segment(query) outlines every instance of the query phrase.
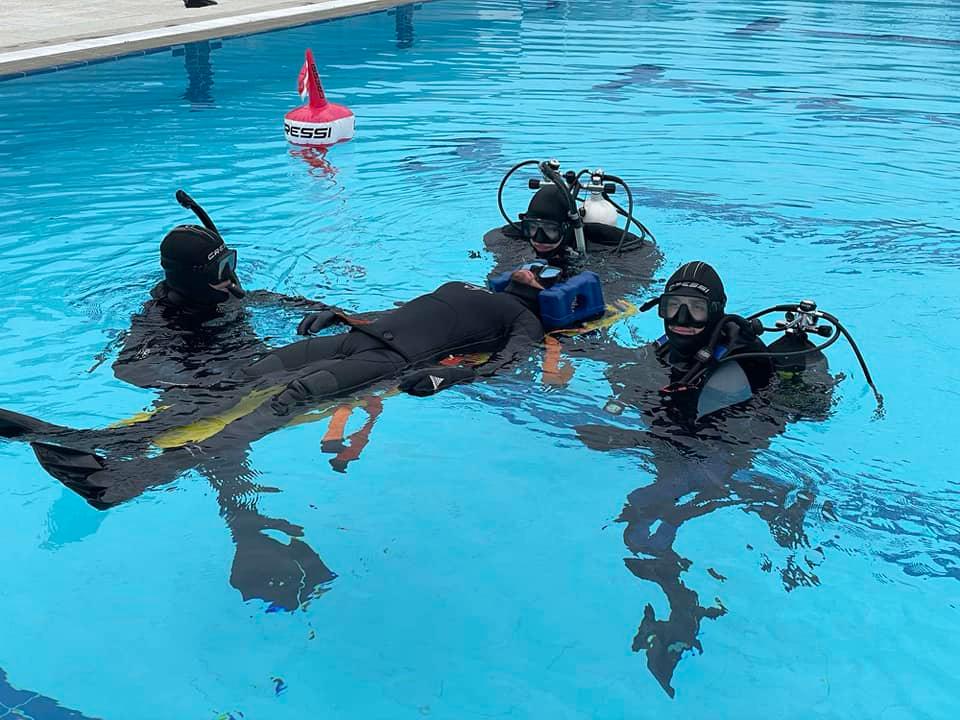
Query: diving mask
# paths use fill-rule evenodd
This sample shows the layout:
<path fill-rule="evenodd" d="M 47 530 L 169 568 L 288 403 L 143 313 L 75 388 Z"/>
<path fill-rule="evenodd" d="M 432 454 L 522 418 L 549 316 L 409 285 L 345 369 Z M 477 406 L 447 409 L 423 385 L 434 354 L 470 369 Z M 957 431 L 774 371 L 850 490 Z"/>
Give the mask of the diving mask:
<path fill-rule="evenodd" d="M 709 302 L 706 298 L 694 296 L 674 294 L 664 294 L 660 299 L 658 313 L 661 318 L 668 321 L 677 318 L 682 308 L 686 307 L 687 313 L 692 321 L 698 323 L 706 323 L 709 316 Z"/>

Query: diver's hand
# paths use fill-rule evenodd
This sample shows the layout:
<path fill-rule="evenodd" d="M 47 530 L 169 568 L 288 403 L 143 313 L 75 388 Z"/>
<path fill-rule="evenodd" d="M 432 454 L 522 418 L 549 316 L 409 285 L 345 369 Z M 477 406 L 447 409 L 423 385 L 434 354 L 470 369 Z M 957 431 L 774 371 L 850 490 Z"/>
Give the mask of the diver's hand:
<path fill-rule="evenodd" d="M 400 390 L 415 396 L 430 396 L 453 385 L 474 380 L 478 374 L 471 368 L 465 367 L 445 367 L 441 366 L 417 371 L 403 378 L 399 385 Z"/>
<path fill-rule="evenodd" d="M 335 312 L 331 310 L 324 310 L 322 311 L 309 313 L 302 319 L 297 328 L 297 335 L 308 335 L 315 334 L 341 320 L 340 316 Z"/>

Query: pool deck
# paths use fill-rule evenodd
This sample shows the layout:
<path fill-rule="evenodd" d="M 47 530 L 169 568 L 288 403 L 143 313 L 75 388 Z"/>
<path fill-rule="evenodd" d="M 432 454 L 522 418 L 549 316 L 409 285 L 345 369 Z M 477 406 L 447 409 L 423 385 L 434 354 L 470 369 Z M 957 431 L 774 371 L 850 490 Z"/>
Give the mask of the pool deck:
<path fill-rule="evenodd" d="M 401 4 L 406 0 L 220 0 L 216 6 L 187 9 L 181 0 L 0 0 L 0 77 L 55 67 L 120 56 L 166 46 L 216 37 L 220 38 L 291 26 L 319 20 L 374 11 Z"/>

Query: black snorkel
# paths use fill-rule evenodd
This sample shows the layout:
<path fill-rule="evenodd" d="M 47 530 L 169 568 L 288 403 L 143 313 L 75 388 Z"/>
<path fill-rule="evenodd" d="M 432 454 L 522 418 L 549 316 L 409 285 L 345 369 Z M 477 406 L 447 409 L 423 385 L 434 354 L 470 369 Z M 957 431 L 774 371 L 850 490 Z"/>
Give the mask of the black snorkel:
<path fill-rule="evenodd" d="M 192 211 L 202 223 L 204 227 L 224 242 L 221 234 L 206 211 L 189 195 L 184 190 L 178 189 L 175 195 L 176 199 L 181 206 Z M 223 288 L 237 299 L 242 299 L 246 295 L 233 267 L 227 267 L 225 275 L 228 282 Z"/>

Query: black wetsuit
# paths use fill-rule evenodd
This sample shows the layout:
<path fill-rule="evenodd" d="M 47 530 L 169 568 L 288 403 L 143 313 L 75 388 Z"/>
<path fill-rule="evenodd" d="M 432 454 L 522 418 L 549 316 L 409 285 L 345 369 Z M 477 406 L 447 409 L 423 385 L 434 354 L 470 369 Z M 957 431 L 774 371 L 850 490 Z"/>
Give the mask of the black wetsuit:
<path fill-rule="evenodd" d="M 325 304 L 300 297 L 290 297 L 262 290 L 251 291 L 242 299 L 232 298 L 215 306 L 195 308 L 182 302 L 176 291 L 162 281 L 151 290 L 151 298 L 131 320 L 131 328 L 121 336 L 122 346 L 113 366 L 114 374 L 118 379 L 139 387 L 159 389 L 213 387 L 271 350 L 255 332 L 249 321 L 248 308 L 253 305 L 275 304 L 296 310 L 320 310 L 329 308 Z"/>
<path fill-rule="evenodd" d="M 237 562 L 243 560 L 249 571 L 238 574 L 236 563 L 233 576 L 247 578 L 242 592 L 291 607 L 290 588 L 252 582 L 251 578 L 269 579 L 274 575 L 265 559 L 272 552 L 274 566 L 302 545 L 277 543 L 256 528 L 277 528 L 281 522 L 261 516 L 247 497 L 256 497 L 245 455 L 251 443 L 290 422 L 291 405 L 307 400 L 328 400 L 407 370 L 416 370 L 405 377 L 400 387 L 413 394 L 429 394 L 447 386 L 492 373 L 527 352 L 544 337 L 536 312 L 536 290 L 530 294 L 517 287 L 497 294 L 466 283 L 448 283 L 436 290 L 339 335 L 311 338 L 271 352 L 245 370 L 206 387 L 166 389 L 156 403 L 165 407 L 148 418 L 119 428 L 77 431 L 8 412 L 10 425 L 21 428 L 19 437 L 33 441 L 41 462 L 48 471 L 96 507 L 107 508 L 131 499 L 150 487 L 166 483 L 195 468 L 217 487 L 222 511 L 232 530 L 238 547 Z M 493 353 L 486 362 L 476 367 L 427 367 L 449 355 Z M 200 437 L 184 436 L 155 455 L 156 439 L 169 432 L 182 432 L 185 426 L 192 426 Z M 253 556 L 240 551 L 251 544 L 259 548 Z M 325 569 L 316 557 L 313 561 L 321 576 Z M 245 400 L 250 402 L 246 410 L 236 411 Z M 281 565 L 284 569 L 297 567 L 293 561 Z"/>
<path fill-rule="evenodd" d="M 588 251 L 587 259 L 572 260 L 571 255 L 576 246 L 573 240 L 566 242 L 559 253 L 549 259 L 550 264 L 564 269 L 571 274 L 587 269 L 598 273 L 603 284 L 605 296 L 609 298 L 622 298 L 640 293 L 651 284 L 664 256 L 652 241 L 641 241 L 638 236 L 628 233 L 622 254 L 617 249 L 622 233 L 621 229 L 599 224 L 585 223 L 584 230 Z M 495 265 L 489 277 L 498 276 L 536 258 L 536 254 L 528 242 L 508 224 L 487 232 L 483 239 L 485 248 L 495 255 Z"/>
<path fill-rule="evenodd" d="M 766 346 L 760 338 L 752 337 L 745 341 L 739 341 L 728 348 L 724 362 L 714 362 L 707 366 L 704 373 L 692 383 L 690 389 L 681 389 L 677 392 L 669 393 L 659 390 L 662 396 L 658 410 L 669 417 L 668 424 L 694 429 L 702 418 L 712 412 L 749 400 L 755 392 L 767 386 L 774 375 L 773 364 L 769 357 L 750 357 L 743 360 L 736 360 L 736 356 L 766 352 Z M 660 363 L 668 368 L 669 383 L 667 387 L 677 384 L 682 385 L 690 370 L 697 367 L 695 360 L 683 358 L 668 349 Z M 627 395 L 636 388 L 626 388 L 622 390 Z"/>
<path fill-rule="evenodd" d="M 394 310 L 384 313 L 373 322 L 355 325 L 345 334 L 311 338 L 274 351 L 246 370 L 247 375 L 257 377 L 277 374 L 298 376 L 278 398 L 280 405 L 310 399 L 323 399 L 350 392 L 408 369 L 436 363 L 448 356 L 478 353 L 496 353 L 477 370 L 482 375 L 489 375 L 527 351 L 544 337 L 543 327 L 528 303 L 509 292 L 495 293 L 482 287 L 460 282 L 451 282 Z"/>

